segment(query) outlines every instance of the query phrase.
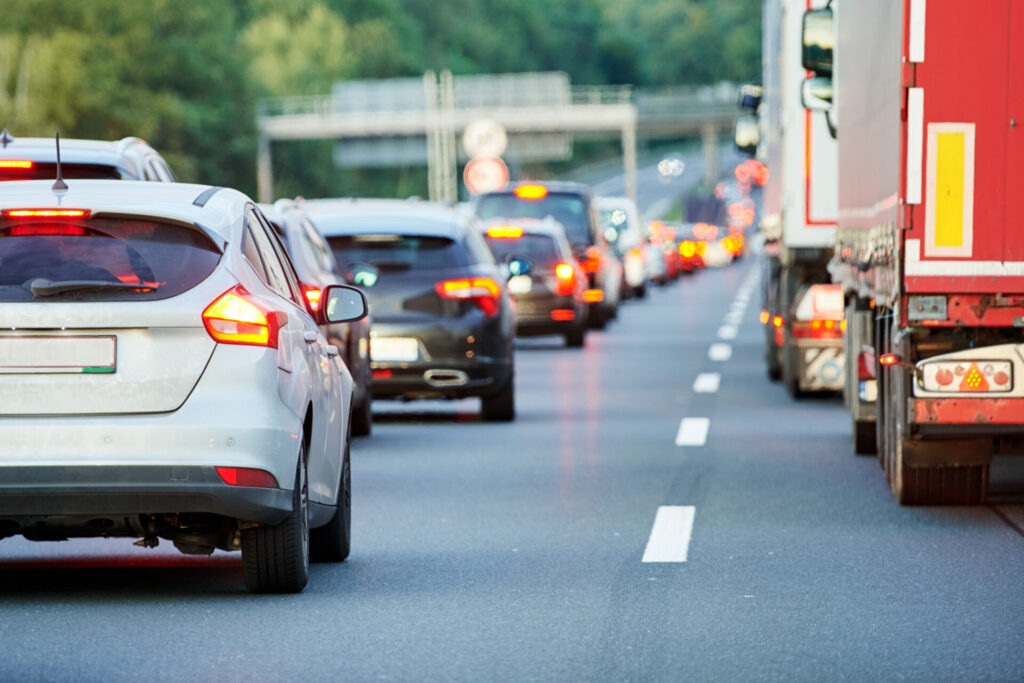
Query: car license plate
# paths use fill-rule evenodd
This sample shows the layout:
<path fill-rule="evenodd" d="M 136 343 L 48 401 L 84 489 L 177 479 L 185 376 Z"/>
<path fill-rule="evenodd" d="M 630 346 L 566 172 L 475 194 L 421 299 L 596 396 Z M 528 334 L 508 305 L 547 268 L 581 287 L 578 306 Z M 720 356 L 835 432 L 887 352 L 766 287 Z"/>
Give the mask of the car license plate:
<path fill-rule="evenodd" d="M 518 275 L 512 277 L 508 282 L 508 288 L 510 293 L 514 295 L 529 293 L 532 289 L 532 280 L 531 276 L 525 275 Z"/>
<path fill-rule="evenodd" d="M 116 366 L 116 337 L 111 335 L 78 337 L 62 336 L 0 337 L 0 374 L 104 373 L 114 373 Z"/>
<path fill-rule="evenodd" d="M 419 357 L 419 344 L 417 339 L 413 338 L 387 337 L 372 337 L 370 345 L 370 355 L 372 361 L 397 362 L 416 361 Z"/>

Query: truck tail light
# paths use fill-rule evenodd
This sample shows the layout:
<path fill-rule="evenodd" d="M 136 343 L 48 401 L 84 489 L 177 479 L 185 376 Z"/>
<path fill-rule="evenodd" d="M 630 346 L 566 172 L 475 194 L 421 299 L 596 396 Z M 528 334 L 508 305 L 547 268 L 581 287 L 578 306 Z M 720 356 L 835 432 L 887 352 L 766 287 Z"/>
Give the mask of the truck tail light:
<path fill-rule="evenodd" d="M 841 321 L 833 319 L 813 319 L 809 321 L 796 321 L 792 324 L 791 333 L 794 338 L 832 339 L 841 337 L 842 331 Z"/>
<path fill-rule="evenodd" d="M 33 162 L 28 160 L 0 160 L 0 169 L 19 169 L 21 170 L 33 168 Z"/>
<path fill-rule="evenodd" d="M 248 292 L 239 285 L 220 296 L 203 311 L 202 320 L 210 336 L 219 343 L 262 346 L 277 348 L 278 342 L 278 332 L 286 319 L 283 313 L 265 310 L 250 300 Z"/>
<path fill-rule="evenodd" d="M 920 365 L 922 387 L 925 391 L 955 393 L 1008 392 L 1013 390 L 1012 362 L 991 360 L 970 361 L 945 361 L 925 362 Z"/>
<path fill-rule="evenodd" d="M 482 312 L 488 317 L 492 317 L 498 314 L 501 294 L 501 290 L 498 284 L 493 279 L 484 277 L 467 278 L 443 281 L 436 283 L 435 290 L 442 299 L 473 301 Z"/>
<path fill-rule="evenodd" d="M 873 355 L 862 350 L 858 355 L 857 366 L 858 380 L 876 379 L 876 375 L 871 356 Z"/>
<path fill-rule="evenodd" d="M 555 269 L 555 274 L 557 279 L 556 294 L 562 296 L 571 295 L 575 289 L 575 272 L 572 266 L 566 263 L 559 263 Z"/>

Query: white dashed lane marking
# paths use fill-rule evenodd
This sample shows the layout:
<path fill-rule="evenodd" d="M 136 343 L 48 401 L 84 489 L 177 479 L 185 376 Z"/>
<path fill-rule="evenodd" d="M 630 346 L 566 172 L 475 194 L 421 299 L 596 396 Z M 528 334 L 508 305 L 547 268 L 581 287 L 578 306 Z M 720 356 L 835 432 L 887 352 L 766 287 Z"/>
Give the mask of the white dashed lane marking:
<path fill-rule="evenodd" d="M 643 563 L 653 563 L 686 562 L 695 515 L 695 506 L 659 506 L 651 532 L 642 560 Z"/>
<path fill-rule="evenodd" d="M 713 361 L 729 361 L 732 355 L 732 348 L 730 344 L 724 343 L 714 343 L 709 347 L 708 354 L 709 359 Z"/>
<path fill-rule="evenodd" d="M 710 419 L 704 417 L 682 418 L 674 443 L 678 446 L 703 446 L 706 441 L 710 423 Z"/>
<path fill-rule="evenodd" d="M 721 377 L 719 373 L 700 373 L 697 377 L 693 385 L 693 391 L 697 393 L 715 393 L 718 391 Z"/>
<path fill-rule="evenodd" d="M 735 339 L 738 333 L 738 328 L 734 325 L 728 325 L 728 324 L 720 327 L 718 331 L 718 337 L 722 339 L 729 340 Z"/>

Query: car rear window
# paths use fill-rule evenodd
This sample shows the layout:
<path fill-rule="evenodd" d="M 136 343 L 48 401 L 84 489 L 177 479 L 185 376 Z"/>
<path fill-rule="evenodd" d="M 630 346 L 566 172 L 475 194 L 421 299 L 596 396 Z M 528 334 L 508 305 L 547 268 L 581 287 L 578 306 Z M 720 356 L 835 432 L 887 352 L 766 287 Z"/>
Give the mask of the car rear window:
<path fill-rule="evenodd" d="M 186 291 L 207 277 L 220 261 L 221 253 L 215 244 L 197 228 L 146 220 L 101 218 L 59 221 L 10 219 L 0 220 L 0 301 L 110 301 L 166 299 Z"/>
<path fill-rule="evenodd" d="M 528 259 L 536 265 L 546 266 L 557 263 L 561 260 L 555 241 L 551 236 L 535 234 L 523 234 L 520 238 L 514 239 L 497 238 L 487 237 L 486 240 L 498 262 L 502 262 L 512 257 L 518 257 Z"/>
<path fill-rule="evenodd" d="M 52 180 L 56 178 L 56 164 L 49 162 L 25 162 L 29 167 L 12 166 L 0 168 L 0 181 L 23 180 Z M 116 167 L 100 164 L 84 164 L 62 163 L 61 167 L 63 179 L 121 179 L 122 175 Z"/>
<path fill-rule="evenodd" d="M 355 263 L 370 263 L 383 273 L 427 269 L 437 269 L 468 266 L 469 260 L 465 246 L 450 238 L 438 236 L 405 235 L 388 233 L 333 236 L 327 238 L 336 260 L 341 267 L 345 268 Z"/>
<path fill-rule="evenodd" d="M 541 219 L 550 216 L 564 227 L 568 241 L 574 245 L 592 245 L 594 240 L 588 221 L 586 202 L 579 194 L 549 192 L 543 199 L 521 199 L 512 193 L 496 193 L 484 195 L 479 198 L 476 211 L 479 218 L 486 219 L 502 217 L 507 218 L 534 218 Z"/>

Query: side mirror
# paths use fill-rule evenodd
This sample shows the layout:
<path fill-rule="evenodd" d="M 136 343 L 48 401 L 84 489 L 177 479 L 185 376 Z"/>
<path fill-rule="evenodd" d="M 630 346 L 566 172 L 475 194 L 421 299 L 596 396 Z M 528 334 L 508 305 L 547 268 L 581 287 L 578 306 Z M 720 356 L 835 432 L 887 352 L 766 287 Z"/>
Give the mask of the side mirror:
<path fill-rule="evenodd" d="M 532 262 L 524 258 L 518 257 L 511 257 L 507 263 L 509 277 L 522 276 L 532 274 L 533 266 Z"/>
<path fill-rule="evenodd" d="M 756 112 L 761 102 L 763 92 L 763 88 L 760 84 L 750 83 L 745 83 L 740 85 L 738 93 L 738 103 L 741 110 L 747 111 L 752 113 Z"/>
<path fill-rule="evenodd" d="M 357 262 L 349 264 L 347 272 L 345 276 L 346 280 L 349 284 L 367 288 L 371 287 L 376 284 L 379 278 L 379 269 L 370 264 Z"/>
<path fill-rule="evenodd" d="M 806 11 L 803 16 L 802 31 L 802 66 L 806 69 L 812 71 L 818 76 L 832 78 L 833 52 L 835 41 L 833 25 L 833 11 L 829 8 Z"/>
<path fill-rule="evenodd" d="M 745 115 L 737 118 L 734 129 L 734 143 L 737 150 L 750 156 L 754 156 L 757 152 L 757 148 L 760 142 L 760 130 L 759 119 L 754 116 Z"/>
<path fill-rule="evenodd" d="M 831 78 L 816 76 L 803 81 L 801 89 L 801 101 L 804 108 L 814 111 L 827 111 L 832 107 L 833 89 Z"/>
<path fill-rule="evenodd" d="M 325 322 L 329 323 L 350 322 L 364 318 L 368 313 L 368 305 L 364 294 L 354 287 L 346 285 L 329 285 L 323 292 L 321 299 L 325 304 L 323 308 Z"/>

